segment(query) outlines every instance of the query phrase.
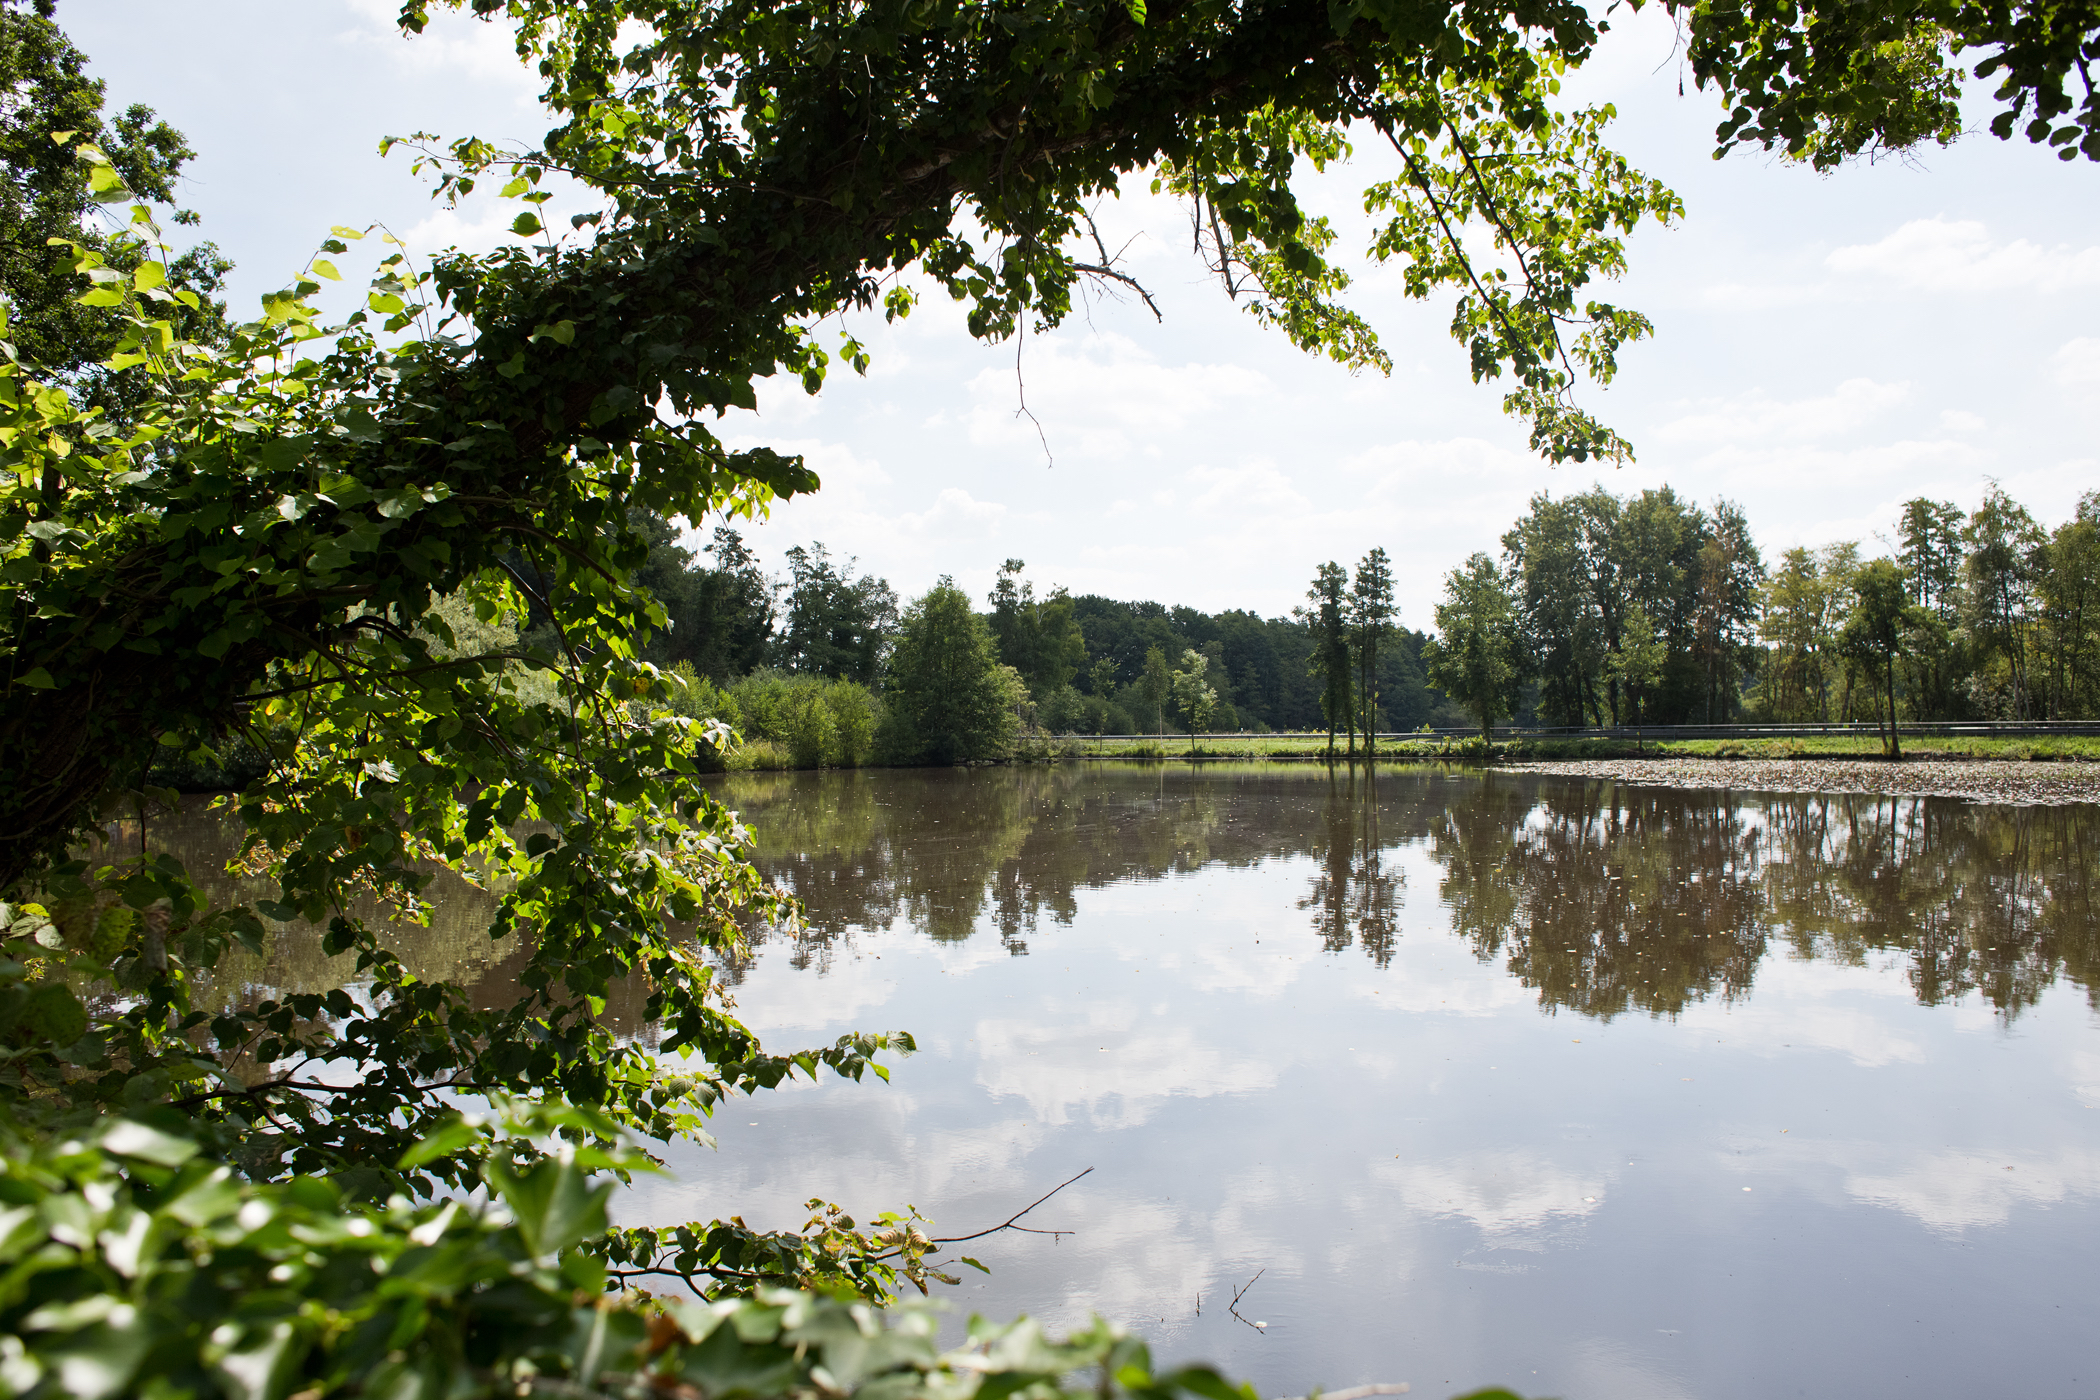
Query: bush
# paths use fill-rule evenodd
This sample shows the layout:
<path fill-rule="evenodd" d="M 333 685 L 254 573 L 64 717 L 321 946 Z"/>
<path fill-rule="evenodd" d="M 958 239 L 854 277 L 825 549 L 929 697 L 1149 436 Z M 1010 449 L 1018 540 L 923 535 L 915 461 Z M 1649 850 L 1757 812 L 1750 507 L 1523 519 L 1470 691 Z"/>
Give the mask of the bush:
<path fill-rule="evenodd" d="M 1090 697 L 1081 696 L 1075 688 L 1066 684 L 1048 692 L 1037 704 L 1036 722 L 1041 729 L 1053 734 L 1067 734 L 1086 730 L 1090 706 L 1098 706 L 1099 702 Z"/>
<path fill-rule="evenodd" d="M 769 740 L 757 740 L 740 743 L 726 757 L 726 770 L 732 772 L 765 771 L 787 771 L 796 767 L 787 751 Z"/>
<path fill-rule="evenodd" d="M 875 695 L 864 686 L 842 678 L 831 683 L 824 698 L 834 721 L 837 766 L 860 767 L 871 761 L 882 708 Z"/>
<path fill-rule="evenodd" d="M 847 679 L 827 680 L 763 669 L 737 680 L 724 691 L 683 663 L 672 670 L 685 684 L 671 706 L 678 713 L 697 720 L 720 719 L 740 736 L 727 754 L 717 756 L 719 766 L 735 770 L 864 766 L 871 759 L 883 710 L 880 700 L 866 687 Z"/>

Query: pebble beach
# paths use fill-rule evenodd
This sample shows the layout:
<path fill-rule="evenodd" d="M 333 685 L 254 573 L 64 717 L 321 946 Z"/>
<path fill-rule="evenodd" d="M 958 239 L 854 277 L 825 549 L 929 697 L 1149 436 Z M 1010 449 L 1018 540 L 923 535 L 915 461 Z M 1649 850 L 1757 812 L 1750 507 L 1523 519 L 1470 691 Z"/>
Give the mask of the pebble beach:
<path fill-rule="evenodd" d="M 1607 779 L 1628 784 L 1749 791 L 1840 793 L 1951 797 L 2005 805 L 2057 805 L 2100 801 L 2100 763 L 1970 760 L 1920 757 L 1901 761 L 1802 759 L 1723 759 L 1668 757 L 1579 761 L 1502 762 L 1497 770 Z"/>

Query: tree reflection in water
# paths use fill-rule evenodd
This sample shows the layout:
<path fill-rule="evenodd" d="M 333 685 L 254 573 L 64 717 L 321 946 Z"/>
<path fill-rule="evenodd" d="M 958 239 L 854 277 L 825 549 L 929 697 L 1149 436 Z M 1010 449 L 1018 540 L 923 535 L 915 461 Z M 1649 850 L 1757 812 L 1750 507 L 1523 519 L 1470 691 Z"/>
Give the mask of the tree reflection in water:
<path fill-rule="evenodd" d="M 1352 763 L 1344 771 L 1330 770 L 1322 813 L 1324 844 L 1312 852 L 1319 868 L 1298 907 L 1315 911 L 1313 922 L 1327 952 L 1340 953 L 1357 940 L 1379 968 L 1390 964 L 1399 932 L 1399 912 L 1405 877 L 1401 868 L 1387 868 L 1381 831 L 1376 765 L 1366 766 L 1361 775 Z"/>
<path fill-rule="evenodd" d="M 1358 947 L 1380 968 L 1389 964 L 1402 934 L 1406 851 L 1420 848 L 1439 871 L 1437 893 L 1454 930 L 1483 962 L 1500 963 L 1546 1007 L 1605 1020 L 1631 1011 L 1673 1017 L 1697 1002 L 1743 998 L 1766 951 L 1855 965 L 1883 955 L 1901 959 L 1918 1000 L 1930 1006 L 1973 992 L 2011 1019 L 2062 976 L 2100 1003 L 2100 934 L 2092 893 L 2100 812 L 2089 806 L 2005 808 L 1944 799 L 1684 790 L 1476 770 L 1218 765 L 1209 770 L 1078 766 L 986 772 L 781 777 L 733 785 L 730 796 L 761 833 L 761 859 L 809 905 L 809 927 L 794 936 L 797 966 L 821 966 L 838 938 L 899 919 L 948 941 L 988 926 L 1018 955 L 1041 916 L 1069 923 L 1079 889 L 1294 857 L 1313 861 L 1297 904 L 1330 954 Z"/>
<path fill-rule="evenodd" d="M 950 943 L 991 931 L 1013 955 L 1025 954 L 1043 919 L 1069 924 L 1085 889 L 1302 859 L 1310 865 L 1296 905 L 1331 956 L 1356 948 L 1383 969 L 1400 946 L 1408 864 L 1432 866 L 1448 929 L 1537 994 L 1542 1008 L 1606 1019 L 1630 1012 L 1673 1017 L 1697 1002 L 1743 998 L 1766 952 L 1851 964 L 1897 960 L 1919 1002 L 1932 1006 L 1974 992 L 2010 1022 L 2059 977 L 2077 984 L 2100 1009 L 2100 920 L 2093 905 L 2100 807 L 1988 807 L 1950 799 L 1756 794 L 1616 785 L 1604 781 L 1415 766 L 1322 768 L 1234 764 L 745 775 L 721 780 L 723 794 L 757 831 L 761 864 L 806 904 L 802 928 L 752 930 L 754 948 L 722 969 L 737 981 L 763 945 L 783 945 L 793 966 L 821 975 L 858 930 L 902 925 Z M 464 981 L 485 1005 L 504 1002 L 520 949 L 486 940 L 491 893 L 452 881 L 436 900 L 428 927 L 396 926 L 389 941 L 418 972 Z M 321 954 L 319 930 L 274 925 L 265 955 L 222 968 L 219 1001 L 335 987 L 354 970 Z M 224 866 L 239 844 L 231 822 L 193 804 L 182 819 L 156 823 L 150 840 L 203 874 Z M 215 897 L 248 900 L 275 894 L 264 881 L 227 877 Z M 1443 935 L 1437 910 L 1418 901 L 1409 912 L 1417 936 Z M 646 998 L 638 985 L 607 1011 L 626 1020 Z"/>

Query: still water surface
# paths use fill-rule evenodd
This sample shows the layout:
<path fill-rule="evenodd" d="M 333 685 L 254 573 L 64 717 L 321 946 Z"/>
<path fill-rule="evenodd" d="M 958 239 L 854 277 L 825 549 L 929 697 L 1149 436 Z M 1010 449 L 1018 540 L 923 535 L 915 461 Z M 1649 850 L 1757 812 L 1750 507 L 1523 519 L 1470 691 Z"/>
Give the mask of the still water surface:
<path fill-rule="evenodd" d="M 1947 800 L 1684 791 L 1475 770 L 1385 769 L 1375 776 L 1276 765 L 760 775 L 721 780 L 719 791 L 759 832 L 762 865 L 807 903 L 807 929 L 763 937 L 727 970 L 741 1016 L 780 1050 L 858 1029 L 910 1029 L 922 1046 L 885 1084 L 826 1081 L 728 1105 L 716 1122 L 720 1151 L 678 1150 L 673 1179 L 639 1184 L 621 1210 L 635 1224 L 741 1213 L 753 1226 L 799 1226 L 813 1194 L 865 1215 L 911 1201 L 956 1235 L 992 1224 L 1086 1166 L 1095 1170 L 1028 1218 L 1065 1236 L 1005 1234 L 969 1246 L 992 1270 L 949 1292 L 959 1309 L 1073 1325 L 1098 1310 L 1149 1336 L 1164 1358 L 1206 1357 L 1274 1396 L 1383 1380 L 1441 1396 L 1492 1383 L 1577 1400 L 1672 1396 L 2100 1394 L 2100 1016 L 2100 809 L 1988 807 Z M 421 937 L 410 961 L 497 993 L 506 975 L 463 907 Z M 318 955 L 280 938 L 260 982 L 326 980 Z"/>

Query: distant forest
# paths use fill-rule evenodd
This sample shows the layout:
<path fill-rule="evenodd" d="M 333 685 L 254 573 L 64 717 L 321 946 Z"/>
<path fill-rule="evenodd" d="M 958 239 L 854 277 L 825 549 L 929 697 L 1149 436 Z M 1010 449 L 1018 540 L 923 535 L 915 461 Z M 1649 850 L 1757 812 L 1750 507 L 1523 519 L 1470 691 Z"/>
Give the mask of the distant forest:
<path fill-rule="evenodd" d="M 1322 729 L 1321 678 L 1311 669 L 1315 629 L 1303 618 L 1269 618 L 1239 608 L 1214 614 L 1152 601 L 1121 601 L 1052 587 L 1039 595 L 1020 560 L 1009 560 L 981 610 L 998 642 L 1001 661 L 1014 668 L 1027 688 L 1032 722 L 1050 732 L 1121 733 L 1186 732 L 1174 709 L 1145 695 L 1147 655 L 1155 649 L 1169 666 L 1180 666 L 1189 650 L 1208 658 L 1204 678 L 1216 695 L 1209 731 Z M 833 556 L 821 542 L 791 549 L 785 576 L 767 576 L 736 530 L 719 526 L 702 551 L 684 549 L 668 522 L 651 522 L 655 545 L 640 579 L 664 605 L 669 624 L 645 650 L 645 658 L 666 668 L 683 662 L 721 687 L 760 670 L 846 679 L 878 689 L 900 614 L 899 597 L 885 579 L 856 572 L 857 560 Z M 1397 626 L 1388 632 L 1377 656 L 1380 726 L 1386 729 L 1465 724 L 1467 716 L 1424 682 L 1420 659 L 1425 634 Z"/>
<path fill-rule="evenodd" d="M 2088 493 L 2073 519 L 2050 531 L 1993 485 L 1974 513 L 1922 498 L 1906 503 L 1891 558 L 1865 559 L 1857 543 L 1787 549 L 1768 567 L 1740 509 L 1724 501 L 1703 509 L 1663 487 L 1621 498 L 1599 487 L 1556 499 L 1542 493 L 1503 535 L 1499 558 L 1480 553 L 1448 577 L 1434 637 L 1393 619 L 1387 556 L 1374 549 L 1351 579 L 1341 564 L 1309 565 L 1307 605 L 1284 618 L 1036 588 L 1021 560 L 1008 560 L 977 612 L 1026 691 L 1022 719 L 1050 733 L 1186 732 L 1192 713 L 1205 731 L 1316 730 L 1362 717 L 1369 694 L 1380 731 L 1465 725 L 1485 708 L 1520 723 L 1578 724 L 1863 719 L 1898 708 L 1905 718 L 2071 718 L 2100 713 L 2100 493 Z M 735 530 L 724 527 L 696 554 L 666 521 L 649 521 L 654 547 L 640 579 L 664 605 L 668 621 L 644 655 L 663 667 L 685 664 L 720 687 L 761 672 L 848 680 L 880 693 L 903 609 L 893 587 L 816 543 L 788 551 L 785 576 L 767 575 Z M 1168 669 L 1209 696 L 1201 712 L 1176 699 Z"/>

